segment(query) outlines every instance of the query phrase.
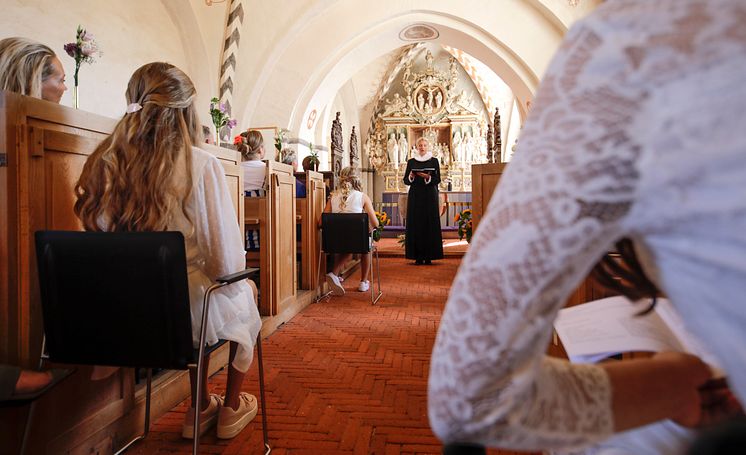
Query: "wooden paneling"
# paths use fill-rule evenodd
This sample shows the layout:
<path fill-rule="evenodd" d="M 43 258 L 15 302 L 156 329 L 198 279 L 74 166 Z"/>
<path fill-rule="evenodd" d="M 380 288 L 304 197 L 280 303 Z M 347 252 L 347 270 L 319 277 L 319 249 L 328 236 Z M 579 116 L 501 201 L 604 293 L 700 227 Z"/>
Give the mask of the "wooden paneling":
<path fill-rule="evenodd" d="M 281 163 L 269 162 L 268 167 L 269 186 L 268 191 L 268 203 L 270 211 L 270 240 L 272 247 L 269 257 L 273 271 L 271 314 L 275 315 L 294 302 L 297 288 L 296 253 L 297 246 L 295 236 L 295 180 L 292 167 Z"/>
<path fill-rule="evenodd" d="M 307 171 L 306 182 L 306 198 L 301 200 L 304 206 L 304 214 L 302 227 L 303 231 L 302 237 L 301 284 L 301 289 L 317 289 L 319 280 L 318 275 L 318 264 L 322 257 L 320 253 L 320 235 L 318 224 L 325 206 L 325 191 L 324 178 L 322 174 L 314 171 Z"/>
<path fill-rule="evenodd" d="M 472 210 L 473 230 L 476 231 L 478 225 L 488 206 L 490 200 L 500 178 L 508 163 L 488 163 L 486 164 L 476 164 L 472 165 L 472 202 L 473 206 Z"/>
<path fill-rule="evenodd" d="M 21 365 L 27 368 L 36 368 L 41 348 L 42 325 L 33 236 L 35 231 L 52 229 L 75 230 L 82 228 L 73 212 L 75 184 L 87 158 L 115 126 L 116 120 L 7 92 L 0 92 L 0 362 Z M 105 379 L 91 380 L 91 366 L 79 366 L 73 376 L 38 401 L 27 453 L 91 453 L 101 447 L 118 446 L 142 426 L 143 399 L 135 400 L 134 375 L 132 369 L 120 369 Z M 237 213 L 242 218 L 242 175 L 237 152 L 213 147 L 210 151 L 219 157 L 225 169 Z M 0 410 L 0 452 L 7 450 L 12 453 L 20 438 L 17 426 L 10 423 L 24 413 Z M 172 407 L 187 394 L 181 384 L 179 397 L 168 391 L 176 382 L 172 381 L 154 388 L 155 406 L 163 406 L 165 397 L 170 397 L 167 406 Z"/>

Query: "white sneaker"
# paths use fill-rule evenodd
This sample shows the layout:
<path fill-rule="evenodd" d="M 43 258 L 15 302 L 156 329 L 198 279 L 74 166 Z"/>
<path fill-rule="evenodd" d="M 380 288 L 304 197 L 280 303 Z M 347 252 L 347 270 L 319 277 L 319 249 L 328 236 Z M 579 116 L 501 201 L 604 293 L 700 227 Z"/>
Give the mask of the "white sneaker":
<path fill-rule="evenodd" d="M 326 279 L 327 283 L 332 291 L 333 295 L 344 295 L 345 291 L 338 277 L 331 272 L 326 275 Z"/>
<path fill-rule="evenodd" d="M 366 281 L 361 281 L 358 288 L 358 291 L 363 292 L 367 292 L 370 288 L 370 283 L 367 279 Z"/>

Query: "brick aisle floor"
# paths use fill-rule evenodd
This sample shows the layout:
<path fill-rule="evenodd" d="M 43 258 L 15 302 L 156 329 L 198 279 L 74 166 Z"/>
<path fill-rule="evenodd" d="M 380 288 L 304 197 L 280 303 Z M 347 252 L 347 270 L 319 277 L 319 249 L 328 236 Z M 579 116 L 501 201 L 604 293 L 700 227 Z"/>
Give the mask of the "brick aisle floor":
<path fill-rule="evenodd" d="M 360 279 L 357 272 L 345 282 L 347 295 L 310 306 L 263 342 L 267 387 L 268 425 L 273 454 L 439 454 L 442 447 L 429 428 L 426 407 L 426 388 L 430 354 L 441 312 L 460 259 L 445 259 L 432 266 L 414 266 L 402 258 L 386 258 L 381 261 L 384 295 L 376 307 L 369 305 L 369 294 L 355 291 Z M 154 423 L 149 438 L 134 447 L 133 453 L 191 453 L 191 442 L 180 438 L 181 426 L 187 405 L 186 401 Z M 214 429 L 201 439 L 201 452 L 213 454 L 260 454 L 262 445 L 261 419 L 258 415 L 241 434 L 232 440 L 224 441 L 216 439 Z M 257 368 L 253 364 L 243 389 L 258 396 Z M 211 378 L 211 391 L 224 392 L 225 374 L 224 370 Z M 510 453 L 490 451 L 491 455 Z"/>

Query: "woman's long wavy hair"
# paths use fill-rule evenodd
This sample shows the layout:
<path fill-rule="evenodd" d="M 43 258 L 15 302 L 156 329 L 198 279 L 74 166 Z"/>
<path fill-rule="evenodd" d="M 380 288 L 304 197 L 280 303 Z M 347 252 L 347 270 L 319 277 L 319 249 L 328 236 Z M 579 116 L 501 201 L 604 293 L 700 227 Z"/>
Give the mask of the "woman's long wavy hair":
<path fill-rule="evenodd" d="M 592 277 L 602 286 L 607 289 L 620 294 L 634 302 L 646 298 L 652 298 L 651 305 L 640 313 L 640 315 L 649 313 L 654 307 L 658 296 L 660 292 L 657 286 L 647 277 L 635 252 L 632 240 L 628 238 L 623 238 L 615 243 L 616 253 L 606 254 L 594 267 L 591 273 Z"/>
<path fill-rule="evenodd" d="M 178 206 L 186 216 L 185 205 L 192 189 L 191 147 L 199 142 L 199 123 L 193 103 L 196 93 L 194 85 L 185 73 L 171 64 L 156 62 L 141 66 L 132 76 L 127 87 L 126 98 L 128 104 L 137 103 L 142 106 L 141 110 L 125 114 L 109 137 L 101 143 L 87 161 L 75 189 L 77 200 L 73 209 L 86 229 L 96 231 L 161 231 L 168 228 L 170 215 Z M 182 178 L 178 168 L 185 170 L 186 178 Z"/>
<path fill-rule="evenodd" d="M 359 174 L 355 168 L 349 166 L 342 169 L 339 176 L 340 180 L 339 192 L 341 195 L 340 206 L 341 210 L 345 208 L 350 193 L 354 190 L 362 192 L 362 185 Z"/>
<path fill-rule="evenodd" d="M 10 37 L 0 41 L 0 90 L 6 90 L 37 98 L 42 98 L 42 83 L 54 73 L 53 61 L 55 54 L 48 46 L 22 37 Z"/>

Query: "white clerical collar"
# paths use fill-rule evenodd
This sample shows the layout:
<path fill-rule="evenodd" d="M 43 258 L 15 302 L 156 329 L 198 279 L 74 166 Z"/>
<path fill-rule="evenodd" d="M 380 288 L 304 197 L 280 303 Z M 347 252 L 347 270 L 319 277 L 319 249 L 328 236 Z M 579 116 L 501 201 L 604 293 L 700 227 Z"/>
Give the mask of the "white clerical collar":
<path fill-rule="evenodd" d="M 422 156 L 418 154 L 414 154 L 413 158 L 418 161 L 420 162 L 424 162 L 429 160 L 433 157 L 431 152 L 429 152 Z"/>

